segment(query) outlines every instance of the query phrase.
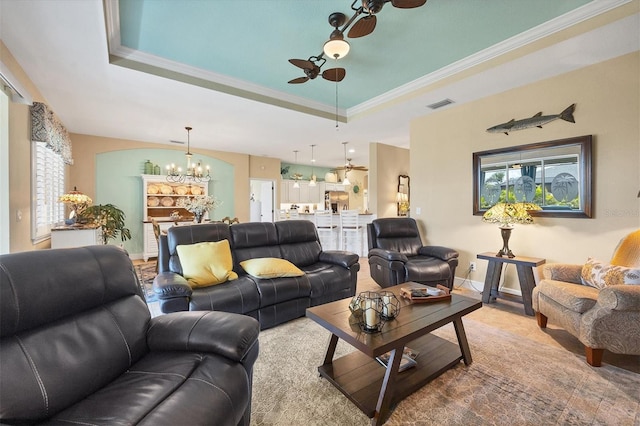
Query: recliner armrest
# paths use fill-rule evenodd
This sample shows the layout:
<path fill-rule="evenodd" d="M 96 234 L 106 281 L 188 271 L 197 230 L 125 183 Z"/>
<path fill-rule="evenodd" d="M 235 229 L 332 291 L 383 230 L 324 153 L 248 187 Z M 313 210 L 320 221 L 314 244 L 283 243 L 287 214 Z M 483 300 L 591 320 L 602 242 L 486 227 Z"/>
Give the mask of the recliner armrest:
<path fill-rule="evenodd" d="M 370 258 L 376 256 L 384 259 L 388 261 L 399 261 L 405 263 L 408 261 L 407 256 L 401 253 L 395 251 L 391 251 L 377 248 L 374 248 L 369 251 L 368 257 Z"/>
<path fill-rule="evenodd" d="M 147 334 L 147 341 L 149 348 L 153 351 L 187 351 L 215 353 L 237 362 L 242 362 L 257 343 L 260 329 L 259 323 L 254 318 L 243 315 L 218 311 L 194 311 L 167 314 L 152 318 Z"/>
<path fill-rule="evenodd" d="M 319 257 L 319 261 L 323 262 L 337 265 L 342 266 L 348 269 L 359 261 L 359 257 L 357 254 L 345 251 L 330 250 L 320 252 Z"/>
<path fill-rule="evenodd" d="M 418 254 L 422 255 L 435 257 L 447 262 L 452 259 L 458 258 L 459 254 L 457 251 L 447 247 L 439 246 L 423 246 L 418 250 Z"/>
<path fill-rule="evenodd" d="M 192 288 L 184 277 L 174 272 L 161 272 L 153 279 L 153 289 L 155 294 L 161 299 L 166 299 L 176 297 L 190 297 L 192 293 Z"/>

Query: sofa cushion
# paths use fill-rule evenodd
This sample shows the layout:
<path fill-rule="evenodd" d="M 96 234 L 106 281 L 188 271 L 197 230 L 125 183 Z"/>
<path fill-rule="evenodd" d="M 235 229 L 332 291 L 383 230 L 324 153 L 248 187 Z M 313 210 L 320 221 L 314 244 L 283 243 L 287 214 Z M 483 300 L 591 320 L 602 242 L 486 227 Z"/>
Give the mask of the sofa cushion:
<path fill-rule="evenodd" d="M 350 269 L 327 263 L 319 262 L 312 265 L 301 268 L 305 273 L 309 280 L 311 288 L 311 297 L 313 306 L 353 296 L 351 274 Z"/>
<path fill-rule="evenodd" d="M 253 279 L 247 275 L 243 275 L 237 279 L 217 285 L 204 288 L 199 288 L 191 294 L 189 306 L 189 310 L 194 311 L 209 311 L 207 310 L 222 311 L 241 314 L 250 314 L 255 311 L 260 307 L 260 296 L 255 283 Z"/>
<path fill-rule="evenodd" d="M 245 271 L 250 275 L 257 278 L 272 278 L 295 277 L 304 275 L 304 272 L 287 260 L 278 258 L 257 258 L 243 261 L 239 263 Z"/>
<path fill-rule="evenodd" d="M 152 352 L 131 367 L 128 371 L 113 382 L 82 401 L 63 411 L 53 418 L 54 422 L 82 424 L 98 424 L 97 419 L 102 419 L 105 424 L 179 424 L 200 424 L 204 418 L 211 424 L 238 424 L 249 401 L 250 385 L 248 374 L 241 364 L 213 354 L 181 352 Z M 91 413 L 91 419 L 87 419 L 87 413 Z"/>
<path fill-rule="evenodd" d="M 312 265 L 318 261 L 322 248 L 320 244 L 315 226 L 313 223 L 307 220 L 288 220 L 284 221 L 276 222 L 275 226 L 277 231 L 278 241 L 280 247 L 281 257 L 300 267 Z"/>
<path fill-rule="evenodd" d="M 448 264 L 436 258 L 428 256 L 412 256 L 414 257 L 409 257 L 405 267 L 407 273 L 406 276 L 408 281 L 427 282 L 442 281 L 442 285 L 447 286 L 447 282 L 451 276 L 451 271 Z"/>
<path fill-rule="evenodd" d="M 245 272 L 240 265 L 240 262 L 253 258 L 272 257 L 276 258 L 281 257 L 280 252 L 280 248 L 278 244 L 276 230 L 274 224 L 270 222 L 250 222 L 246 223 L 235 224 L 230 227 L 231 235 L 231 242 L 234 264 L 234 270 L 241 275 Z"/>
<path fill-rule="evenodd" d="M 227 239 L 215 242 L 204 242 L 186 245 L 178 245 L 176 249 L 181 261 L 183 275 L 193 288 L 200 287 L 205 287 L 222 283 L 231 280 L 237 279 L 238 275 L 233 270 L 233 264 L 229 242 Z"/>
<path fill-rule="evenodd" d="M 536 288 L 539 293 L 546 296 L 566 308 L 577 313 L 583 313 L 589 310 L 596 304 L 599 294 L 599 290 L 593 287 L 553 280 L 541 280 Z"/>
<path fill-rule="evenodd" d="M 626 267 L 613 265 L 601 262 L 590 257 L 583 266 L 581 273 L 581 278 L 582 284 L 594 287 L 600 289 L 607 287 L 607 286 L 628 284 L 633 285 L 640 285 L 640 269 Z"/>

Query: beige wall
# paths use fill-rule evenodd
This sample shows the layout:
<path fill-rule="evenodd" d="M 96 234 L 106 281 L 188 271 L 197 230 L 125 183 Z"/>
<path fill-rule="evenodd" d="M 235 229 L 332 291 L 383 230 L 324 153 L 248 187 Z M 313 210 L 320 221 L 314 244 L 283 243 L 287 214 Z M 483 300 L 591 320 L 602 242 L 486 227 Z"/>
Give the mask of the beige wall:
<path fill-rule="evenodd" d="M 500 250 L 502 243 L 497 225 L 481 223 L 481 217 L 472 215 L 472 152 L 591 134 L 594 138 L 593 161 L 593 190 L 594 206 L 593 219 L 536 218 L 534 225 L 515 226 L 510 242 L 510 248 L 519 255 L 545 258 L 549 261 L 583 263 L 589 256 L 608 261 L 617 243 L 624 235 L 640 226 L 639 199 L 637 195 L 640 188 L 640 84 L 639 52 L 615 59 L 474 102 L 458 106 L 414 120 L 411 125 L 412 215 L 421 222 L 425 241 L 431 244 L 450 246 L 460 252 L 460 266 L 456 276 L 464 277 L 470 260 L 475 260 L 476 253 Z M 513 132 L 508 135 L 487 133 L 484 129 L 502 122 L 529 117 L 539 111 L 548 114 L 558 113 L 572 103 L 576 103 L 575 124 L 557 121 L 545 125 L 542 129 L 534 128 Z M 483 282 L 486 269 L 486 261 L 478 261 L 478 271 L 471 274 L 470 279 Z M 510 271 L 505 282 L 507 287 L 518 288 L 514 270 Z M 414 215 L 416 206 L 422 208 L 422 215 Z"/>
<path fill-rule="evenodd" d="M 72 134 L 74 165 L 70 168 L 69 177 L 69 182 L 83 182 L 83 188 L 88 188 L 83 192 L 95 199 L 96 154 L 112 151 L 143 148 L 174 149 L 178 152 L 183 152 L 185 148 L 179 147 L 175 148 L 169 145 L 148 143 L 86 135 Z M 234 166 L 234 208 L 237 216 L 241 222 L 249 221 L 249 206 L 250 188 L 249 177 L 277 180 L 280 176 L 280 160 L 266 157 L 256 157 L 245 154 L 241 154 L 192 148 L 191 151 L 195 154 L 201 154 L 224 161 Z"/>
<path fill-rule="evenodd" d="M 397 211 L 396 196 L 398 188 L 398 175 L 409 175 L 411 179 L 410 187 L 411 189 L 411 207 L 413 204 L 413 195 L 415 190 L 414 179 L 410 172 L 410 150 L 395 147 L 379 143 L 370 143 L 369 148 L 370 169 L 369 180 L 370 210 L 379 217 L 393 217 L 397 216 Z M 413 215 L 413 207 L 410 208 Z"/>
<path fill-rule="evenodd" d="M 10 234 L 10 252 L 24 251 L 51 247 L 48 239 L 34 246 L 31 239 L 31 158 L 30 111 L 28 105 L 14 103 L 9 101 L 9 146 L 10 168 L 9 173 L 10 193 L 9 198 Z M 0 39 L 0 55 L 2 61 L 27 90 L 35 102 L 47 102 L 28 77 L 7 48 Z M 22 220 L 17 220 L 19 211 Z"/>

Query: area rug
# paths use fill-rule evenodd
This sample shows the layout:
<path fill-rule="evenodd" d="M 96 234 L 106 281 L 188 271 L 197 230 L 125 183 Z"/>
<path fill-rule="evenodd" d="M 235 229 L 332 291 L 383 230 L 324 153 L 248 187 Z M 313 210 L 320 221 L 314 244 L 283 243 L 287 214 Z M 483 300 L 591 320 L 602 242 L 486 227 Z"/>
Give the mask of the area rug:
<path fill-rule="evenodd" d="M 143 290 L 145 297 L 147 303 L 151 303 L 157 301 L 157 297 L 152 288 L 153 280 L 157 274 L 156 271 L 156 266 L 155 262 L 147 262 L 134 265 L 135 270 Z"/>
<path fill-rule="evenodd" d="M 636 425 L 640 425 L 640 375 L 607 364 L 597 368 L 590 367 L 584 360 L 560 348 L 553 347 L 468 319 L 463 319 L 474 362 L 466 367 L 462 362 L 399 403 L 394 409 L 386 425 Z M 329 383 L 318 376 L 317 367 L 322 363 L 330 333 L 306 317 L 261 332 L 260 337 L 260 354 L 255 366 L 251 425 L 366 425 L 370 420 Z M 455 342 L 453 326 L 449 325 L 433 333 Z M 341 356 L 355 349 L 339 340 L 336 356 Z"/>

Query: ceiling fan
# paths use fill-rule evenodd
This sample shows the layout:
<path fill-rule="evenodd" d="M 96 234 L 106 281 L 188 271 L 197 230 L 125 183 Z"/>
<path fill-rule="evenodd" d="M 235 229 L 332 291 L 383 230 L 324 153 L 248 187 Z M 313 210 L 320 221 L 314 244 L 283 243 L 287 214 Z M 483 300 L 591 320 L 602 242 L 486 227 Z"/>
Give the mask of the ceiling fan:
<path fill-rule="evenodd" d="M 347 163 L 343 166 L 336 167 L 334 170 L 346 170 L 346 172 L 349 172 L 353 170 L 362 171 L 368 171 L 368 168 L 365 166 L 360 166 L 354 165 L 351 163 L 352 159 L 351 158 L 347 158 Z"/>
<path fill-rule="evenodd" d="M 341 31 L 344 32 L 356 17 L 363 13 L 367 14 L 354 24 L 347 34 L 349 38 L 356 38 L 366 36 L 374 31 L 377 21 L 376 14 L 381 11 L 385 3 L 390 2 L 394 7 L 403 9 L 416 8 L 424 5 L 427 0 L 354 0 L 351 7 L 355 11 L 354 15 Z M 354 7 L 359 1 L 363 5 L 359 7 Z"/>
<path fill-rule="evenodd" d="M 311 79 L 315 79 L 319 75 L 322 75 L 323 78 L 330 81 L 339 82 L 343 80 L 346 74 L 345 68 L 334 68 L 325 70 L 320 74 L 321 69 L 321 68 L 327 60 L 321 55 L 319 56 L 311 56 L 308 60 L 298 59 L 289 59 L 290 63 L 304 70 L 305 76 L 293 79 L 288 82 L 290 84 L 296 84 L 303 83 Z"/>
<path fill-rule="evenodd" d="M 385 3 L 390 2 L 394 7 L 406 9 L 419 7 L 425 4 L 427 0 L 354 0 L 351 6 L 355 13 L 348 21 L 346 15 L 339 12 L 335 12 L 330 15 L 328 19 L 330 25 L 334 28 L 326 45 L 333 41 L 339 41 L 343 44 L 346 44 L 346 50 L 339 56 L 338 54 L 334 55 L 335 59 L 345 56 L 349 49 L 347 43 L 343 41 L 343 34 L 349 27 L 361 14 L 365 13 L 366 15 L 357 21 L 349 31 L 347 35 L 351 38 L 356 38 L 366 36 L 374 31 L 377 21 L 376 14 L 381 10 Z M 289 59 L 290 63 L 304 70 L 305 76 L 293 79 L 288 82 L 290 84 L 298 84 L 314 79 L 320 75 L 325 79 L 330 81 L 339 82 L 345 78 L 346 72 L 344 68 L 334 68 L 326 70 L 320 74 L 321 69 L 326 61 L 325 55 L 326 47 L 319 56 L 311 56 L 307 60 L 299 59 Z M 362 5 L 356 7 L 357 2 Z"/>

